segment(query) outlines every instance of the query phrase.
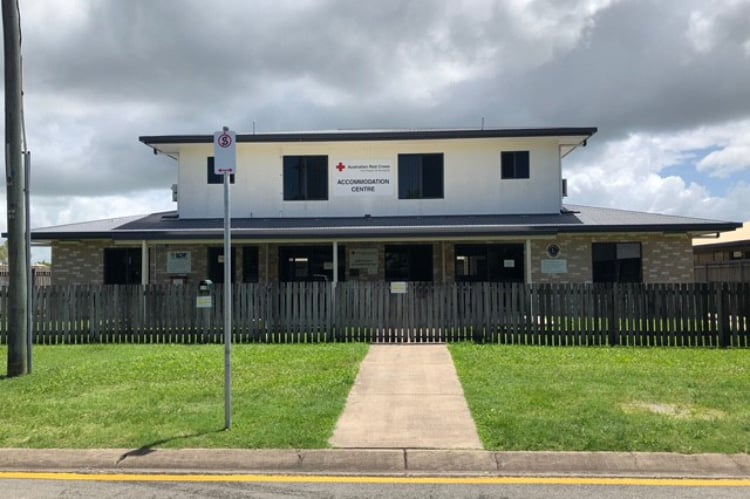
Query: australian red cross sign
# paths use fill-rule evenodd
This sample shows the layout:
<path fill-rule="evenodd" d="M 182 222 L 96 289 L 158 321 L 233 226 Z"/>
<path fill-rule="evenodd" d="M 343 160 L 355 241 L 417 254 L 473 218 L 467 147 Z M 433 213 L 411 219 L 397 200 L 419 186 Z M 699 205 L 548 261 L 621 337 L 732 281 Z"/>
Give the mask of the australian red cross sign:
<path fill-rule="evenodd" d="M 393 173 L 392 160 L 362 160 L 336 161 L 334 176 L 334 187 L 333 191 L 335 196 L 391 196 L 393 192 Z"/>
<path fill-rule="evenodd" d="M 225 174 L 234 174 L 236 169 L 236 133 L 232 131 L 226 130 L 214 133 L 214 173 L 218 175 Z"/>

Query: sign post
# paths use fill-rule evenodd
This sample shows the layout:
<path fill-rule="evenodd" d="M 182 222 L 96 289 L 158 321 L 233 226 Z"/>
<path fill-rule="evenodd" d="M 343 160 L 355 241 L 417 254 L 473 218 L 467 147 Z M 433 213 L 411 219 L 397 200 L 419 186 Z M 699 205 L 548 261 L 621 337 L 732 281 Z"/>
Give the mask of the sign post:
<path fill-rule="evenodd" d="M 231 392 L 231 345 L 232 323 L 232 294 L 231 263 L 232 255 L 231 248 L 230 175 L 234 174 L 236 169 L 236 134 L 224 126 L 222 131 L 214 133 L 214 173 L 223 175 L 224 195 L 224 330 L 225 390 L 225 429 L 230 430 L 232 425 Z"/>

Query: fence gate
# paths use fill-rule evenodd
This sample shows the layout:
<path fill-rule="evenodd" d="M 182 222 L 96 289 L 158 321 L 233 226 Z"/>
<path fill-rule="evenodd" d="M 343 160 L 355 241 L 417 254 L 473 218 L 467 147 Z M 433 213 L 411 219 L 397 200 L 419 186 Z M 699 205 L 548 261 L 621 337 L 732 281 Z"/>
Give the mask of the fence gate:
<path fill-rule="evenodd" d="M 346 282 L 338 284 L 336 295 L 336 325 L 338 333 L 352 339 L 377 343 L 432 343 L 445 341 L 445 309 L 441 306 L 447 287 L 431 283 L 366 283 Z"/>

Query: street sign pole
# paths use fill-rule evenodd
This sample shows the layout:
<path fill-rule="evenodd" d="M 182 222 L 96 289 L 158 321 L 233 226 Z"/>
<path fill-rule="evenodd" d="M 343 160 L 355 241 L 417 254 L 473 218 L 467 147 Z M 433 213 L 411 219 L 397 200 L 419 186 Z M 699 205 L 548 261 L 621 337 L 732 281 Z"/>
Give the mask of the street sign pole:
<path fill-rule="evenodd" d="M 231 429 L 232 423 L 232 406 L 231 381 L 232 377 L 231 368 L 231 342 L 232 320 L 232 295 L 231 272 L 232 255 L 231 246 L 231 226 L 230 197 L 230 174 L 225 171 L 223 175 L 224 185 L 224 298 L 224 341 L 225 385 L 225 429 Z"/>
<path fill-rule="evenodd" d="M 232 308 L 232 276 L 231 269 L 232 257 L 231 244 L 230 175 L 234 174 L 236 169 L 236 137 L 234 132 L 229 131 L 228 127 L 223 127 L 223 131 L 214 133 L 214 173 L 223 175 L 224 195 L 224 348 L 225 382 L 225 429 L 230 430 L 232 425 L 231 360 Z"/>

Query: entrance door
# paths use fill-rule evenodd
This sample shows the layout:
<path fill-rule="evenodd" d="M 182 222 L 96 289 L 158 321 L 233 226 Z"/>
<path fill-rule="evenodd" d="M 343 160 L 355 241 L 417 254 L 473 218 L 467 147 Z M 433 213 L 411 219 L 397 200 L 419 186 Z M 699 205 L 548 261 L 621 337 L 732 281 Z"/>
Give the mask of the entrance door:
<path fill-rule="evenodd" d="M 212 282 L 216 284 L 224 282 L 224 247 L 208 247 L 208 277 Z M 235 281 L 236 256 L 237 252 L 232 247 L 231 272 L 231 282 Z"/>
<path fill-rule="evenodd" d="M 455 245 L 455 282 L 514 282 L 523 283 L 525 274 L 524 269 L 524 245 L 520 243 L 507 244 Z"/>

